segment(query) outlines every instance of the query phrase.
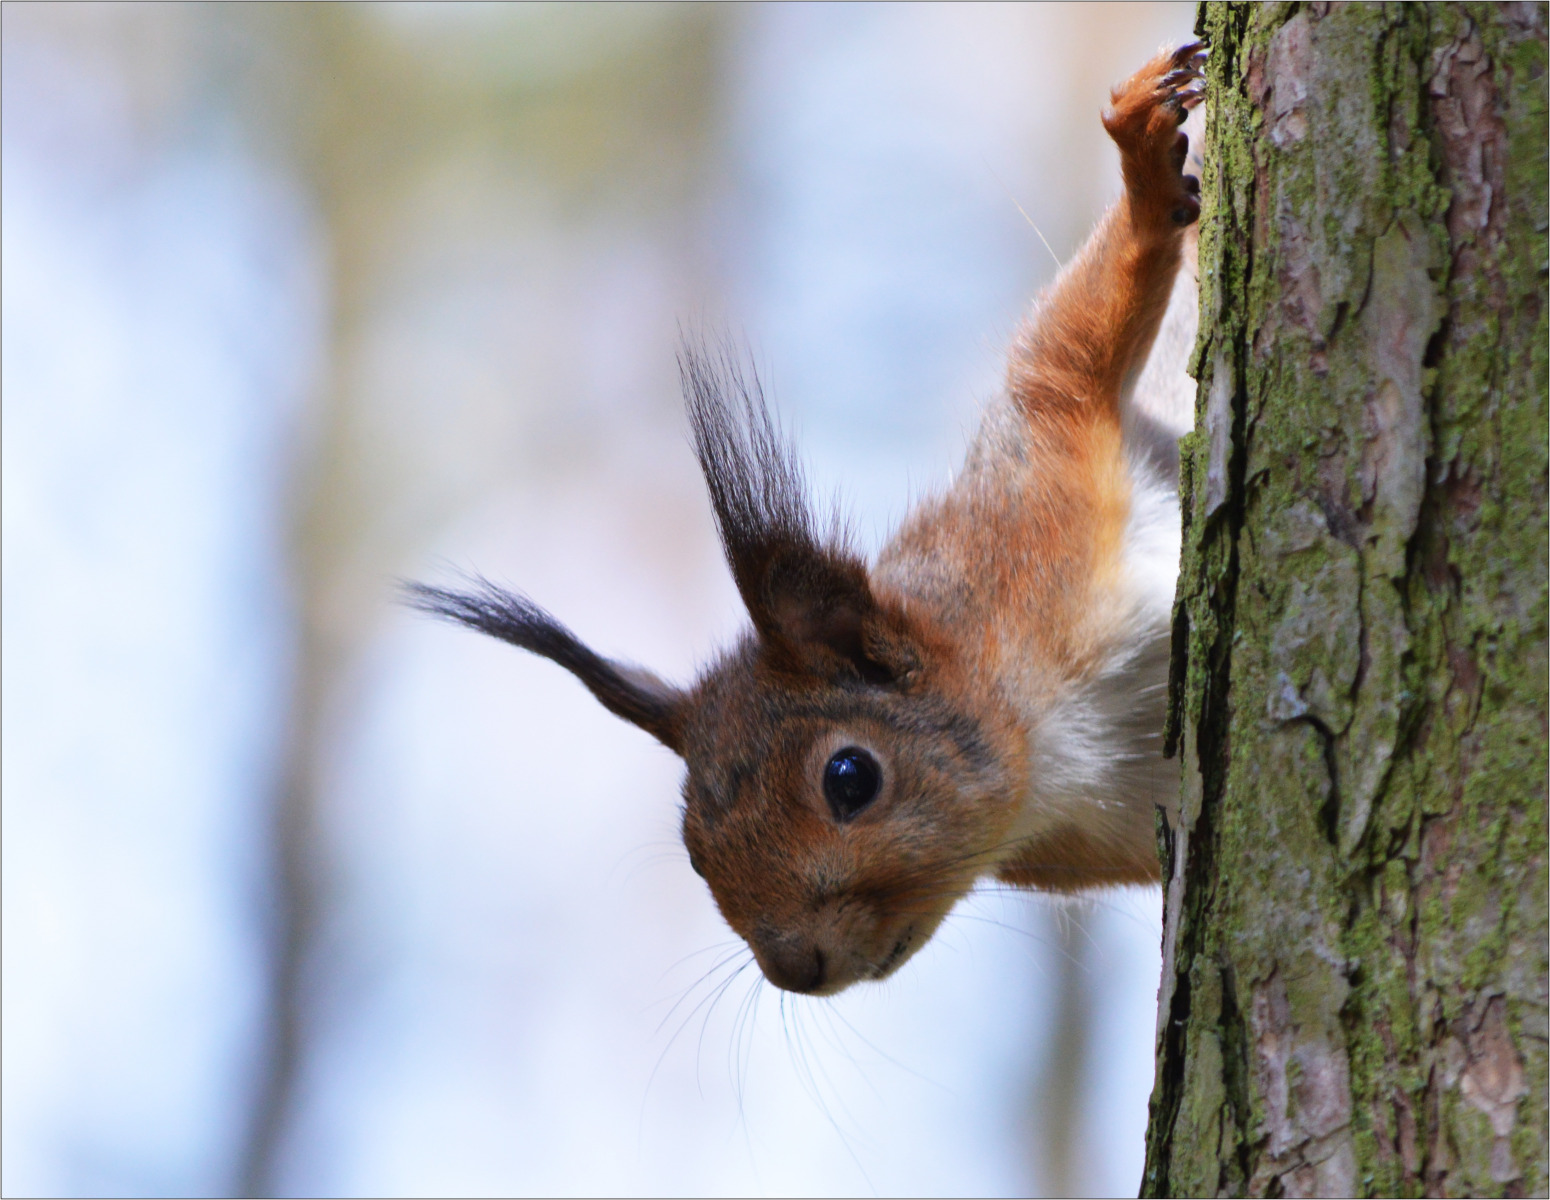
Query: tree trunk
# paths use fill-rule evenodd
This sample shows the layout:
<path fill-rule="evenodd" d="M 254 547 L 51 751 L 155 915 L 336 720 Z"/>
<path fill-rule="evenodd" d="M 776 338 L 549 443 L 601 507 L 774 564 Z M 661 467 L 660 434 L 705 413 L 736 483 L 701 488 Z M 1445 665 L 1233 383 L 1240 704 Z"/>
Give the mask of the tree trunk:
<path fill-rule="evenodd" d="M 1184 550 L 1176 615 L 1169 743 L 1183 753 L 1185 782 L 1177 823 L 1159 822 L 1167 891 L 1157 1066 L 1143 1195 L 1544 1195 L 1547 1186 L 1546 585 L 1546 12 L 1542 4 L 1209 5 L 1200 14 L 1212 50 L 1201 250 L 1200 420 L 1183 453 Z"/>

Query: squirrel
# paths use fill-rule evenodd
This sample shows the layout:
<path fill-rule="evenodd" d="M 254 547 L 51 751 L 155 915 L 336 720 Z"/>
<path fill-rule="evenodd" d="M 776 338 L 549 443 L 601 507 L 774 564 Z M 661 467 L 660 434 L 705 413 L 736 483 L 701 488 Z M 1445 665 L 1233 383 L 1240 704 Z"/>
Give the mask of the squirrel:
<path fill-rule="evenodd" d="M 1199 177 L 1185 173 L 1189 139 L 1179 128 L 1203 95 L 1204 46 L 1198 41 L 1160 52 L 1114 91 L 1101 121 L 1120 151 L 1124 193 L 1036 302 L 1012 343 L 1004 391 L 989 404 L 963 469 L 947 491 L 916 506 L 869 567 L 839 531 L 823 532 L 807 501 L 799 464 L 768 412 L 757 380 L 729 354 L 684 348 L 679 359 L 690 423 L 724 552 L 753 628 L 687 687 L 674 687 L 643 668 L 601 657 L 530 599 L 476 578 L 466 591 L 410 583 L 407 602 L 550 659 L 574 673 L 606 708 L 655 737 L 686 761 L 681 830 L 690 862 L 771 983 L 793 992 L 825 996 L 893 973 L 928 940 L 953 906 L 982 878 L 1059 894 L 1159 880 L 1153 809 L 1175 789 L 1161 751 L 1179 534 L 1177 446 L 1192 388 L 1182 371 L 1196 319 L 1186 234 L 1199 216 Z"/>

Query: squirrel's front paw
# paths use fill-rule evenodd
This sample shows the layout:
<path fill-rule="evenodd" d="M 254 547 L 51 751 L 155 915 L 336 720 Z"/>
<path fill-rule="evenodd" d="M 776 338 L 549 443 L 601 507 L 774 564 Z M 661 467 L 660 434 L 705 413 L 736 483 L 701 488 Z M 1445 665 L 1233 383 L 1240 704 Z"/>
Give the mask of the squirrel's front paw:
<path fill-rule="evenodd" d="M 1191 42 L 1171 51 L 1160 52 L 1127 81 L 1111 91 L 1111 107 L 1103 113 L 1103 124 L 1120 149 L 1123 174 L 1132 205 L 1141 217 L 1179 228 L 1193 223 L 1199 215 L 1199 179 L 1183 172 L 1189 148 L 1188 137 L 1177 129 L 1203 97 L 1206 50 L 1201 42 Z"/>

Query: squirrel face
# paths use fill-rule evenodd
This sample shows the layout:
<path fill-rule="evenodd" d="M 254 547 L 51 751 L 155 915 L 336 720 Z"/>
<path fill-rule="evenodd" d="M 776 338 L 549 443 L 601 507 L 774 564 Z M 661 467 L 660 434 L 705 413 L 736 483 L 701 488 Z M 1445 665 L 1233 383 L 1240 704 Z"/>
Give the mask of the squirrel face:
<path fill-rule="evenodd" d="M 687 350 L 681 360 L 690 419 L 726 556 L 754 629 L 689 690 L 674 689 L 643 669 L 602 658 L 527 599 L 483 582 L 467 593 L 411 584 L 411 603 L 550 658 L 575 673 L 607 708 L 651 733 L 687 761 L 683 834 L 692 865 L 706 880 L 728 924 L 745 938 L 768 979 L 787 990 L 829 995 L 859 980 L 885 978 L 924 943 L 956 901 L 997 863 L 1016 812 L 1027 755 L 1006 705 L 959 663 L 957 644 L 899 602 L 877 594 L 865 566 L 837 531 L 820 538 L 806 501 L 800 470 L 768 414 L 757 385 L 726 353 L 717 358 Z"/>
<path fill-rule="evenodd" d="M 906 682 L 868 682 L 848 673 L 829 680 L 785 670 L 751 638 L 711 671 L 696 688 L 682 751 L 688 764 L 682 831 L 692 866 L 704 877 L 729 925 L 747 941 L 766 977 L 788 991 L 830 995 L 857 981 L 886 978 L 926 942 L 951 907 L 985 870 L 1013 817 L 1017 756 L 982 715 L 930 680 L 927 667 Z"/>

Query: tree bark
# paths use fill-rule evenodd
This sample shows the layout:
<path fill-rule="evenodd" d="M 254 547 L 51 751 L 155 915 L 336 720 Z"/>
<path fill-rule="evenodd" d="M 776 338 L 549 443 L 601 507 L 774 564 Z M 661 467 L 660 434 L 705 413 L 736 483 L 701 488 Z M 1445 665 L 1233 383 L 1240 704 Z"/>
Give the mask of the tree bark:
<path fill-rule="evenodd" d="M 1166 882 L 1164 964 L 1144 1195 L 1544 1195 L 1547 1187 L 1546 584 L 1546 12 L 1543 4 L 1207 4 L 1199 23 L 1212 48 L 1202 232 L 1199 420 L 1183 451 L 1184 548 L 1176 614 L 1169 740 L 1185 761 L 1180 813 L 1159 819 Z"/>

